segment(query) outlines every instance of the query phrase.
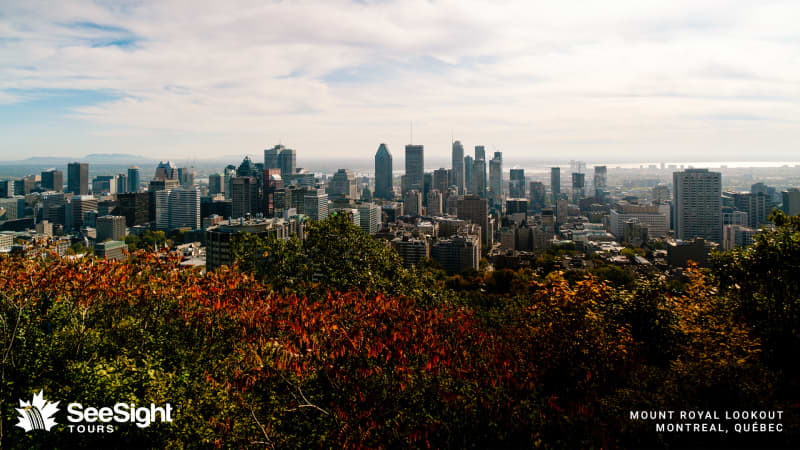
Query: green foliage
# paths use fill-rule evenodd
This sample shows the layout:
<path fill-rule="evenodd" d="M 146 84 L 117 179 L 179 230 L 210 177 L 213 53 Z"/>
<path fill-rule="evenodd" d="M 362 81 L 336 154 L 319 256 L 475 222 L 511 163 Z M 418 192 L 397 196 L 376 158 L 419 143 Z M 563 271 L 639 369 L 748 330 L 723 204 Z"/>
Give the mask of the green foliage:
<path fill-rule="evenodd" d="M 800 216 L 788 216 L 776 210 L 770 217 L 778 228 L 774 231 L 761 233 L 756 236 L 754 244 L 746 248 L 739 248 L 729 252 L 717 253 L 712 256 L 713 271 L 718 278 L 721 289 L 730 299 L 737 312 L 752 326 L 755 336 L 761 339 L 765 359 L 772 366 L 782 370 L 792 377 L 786 388 L 793 392 L 800 392 L 800 363 L 797 359 L 797 350 L 800 346 L 800 252 Z"/>
<path fill-rule="evenodd" d="M 320 222 L 306 222 L 306 239 L 280 240 L 273 236 L 262 237 L 251 234 L 238 234 L 232 243 L 233 253 L 240 269 L 256 274 L 258 278 L 279 290 L 290 289 L 294 292 L 307 293 L 309 289 L 323 292 L 356 290 L 367 293 L 383 293 L 389 295 L 406 295 L 431 302 L 444 300 L 448 294 L 444 287 L 444 282 L 429 270 L 428 266 L 407 270 L 403 268 L 399 256 L 389 245 L 374 239 L 358 227 L 345 215 L 337 215 Z"/>

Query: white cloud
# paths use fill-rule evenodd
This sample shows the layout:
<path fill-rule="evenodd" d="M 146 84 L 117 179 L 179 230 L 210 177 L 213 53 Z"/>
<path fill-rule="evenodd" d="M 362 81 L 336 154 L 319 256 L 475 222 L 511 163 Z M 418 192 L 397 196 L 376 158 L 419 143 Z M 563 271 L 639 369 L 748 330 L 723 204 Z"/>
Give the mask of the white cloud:
<path fill-rule="evenodd" d="M 74 108 L 68 116 L 87 122 L 95 136 L 140 137 L 119 140 L 120 151 L 139 151 L 152 157 L 162 153 L 206 156 L 257 151 L 280 140 L 298 149 L 301 157 L 370 156 L 380 142 L 389 142 L 396 153 L 406 141 L 408 120 L 415 121 L 415 139 L 445 156 L 451 131 L 468 146 L 483 143 L 498 145 L 507 158 L 537 156 L 640 158 L 643 152 L 654 151 L 687 158 L 700 152 L 722 158 L 767 157 L 782 158 L 794 154 L 798 131 L 800 84 L 800 5 L 790 1 L 673 1 L 558 2 L 453 0 L 357 1 L 282 1 L 212 2 L 82 3 L 26 2 L 3 6 L 0 18 L 0 109 L 25 98 L 22 93 L 46 89 L 99 90 L 117 95 L 117 100 Z M 61 151 L 77 155 L 103 149 L 75 148 L 67 139 Z M 165 133 L 184 137 L 167 149 L 161 139 Z M 32 139 L 30 153 L 51 154 L 53 147 L 36 147 Z"/>

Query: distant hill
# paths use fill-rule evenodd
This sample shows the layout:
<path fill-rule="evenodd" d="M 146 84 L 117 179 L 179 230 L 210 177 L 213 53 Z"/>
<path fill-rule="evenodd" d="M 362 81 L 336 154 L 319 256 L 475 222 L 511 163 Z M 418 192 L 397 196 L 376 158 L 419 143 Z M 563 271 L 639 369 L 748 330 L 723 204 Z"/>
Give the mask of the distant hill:
<path fill-rule="evenodd" d="M 21 160 L 0 162 L 0 165 L 63 165 L 75 161 L 98 164 L 138 164 L 156 161 L 155 159 L 143 156 L 130 154 L 112 153 L 107 154 L 101 153 L 97 153 L 79 157 L 49 156 L 37 156 L 28 158 Z"/>

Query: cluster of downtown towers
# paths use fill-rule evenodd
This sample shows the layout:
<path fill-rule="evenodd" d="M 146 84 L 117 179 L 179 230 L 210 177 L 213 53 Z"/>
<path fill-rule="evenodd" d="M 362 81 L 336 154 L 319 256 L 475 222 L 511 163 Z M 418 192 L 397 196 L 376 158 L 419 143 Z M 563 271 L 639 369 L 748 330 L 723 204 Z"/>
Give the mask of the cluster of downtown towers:
<path fill-rule="evenodd" d="M 721 174 L 703 169 L 688 169 L 673 174 L 673 190 L 672 213 L 676 238 L 683 239 L 700 237 L 719 243 L 722 237 L 721 190 Z M 457 190 L 458 195 L 473 194 L 488 200 L 490 206 L 501 208 L 504 197 L 502 175 L 502 152 L 495 152 L 488 164 L 489 168 L 488 187 L 486 172 L 487 166 L 485 146 L 475 146 L 474 156 L 466 155 L 461 141 L 454 141 L 452 145 L 452 160 L 451 169 L 442 173 L 444 169 L 439 169 L 432 174 L 432 185 L 439 189 L 442 185 Z M 414 190 L 423 191 L 425 185 L 424 158 L 424 145 L 406 145 L 405 150 L 405 173 L 401 178 L 401 194 Z M 375 198 L 394 199 L 393 174 L 393 158 L 386 144 L 380 144 L 375 156 Z M 509 175 L 509 198 L 526 197 L 526 185 L 524 169 L 511 169 Z M 607 166 L 594 166 L 594 199 L 600 202 L 607 202 Z M 550 203 L 555 208 L 563 197 L 561 191 L 561 173 L 559 167 L 552 167 L 550 175 Z M 573 203 L 585 197 L 585 174 L 579 170 L 571 173 Z M 532 182 L 530 190 L 531 206 L 538 201 L 542 206 L 546 201 L 545 187 L 542 183 Z M 439 183 L 437 179 L 448 180 Z"/>

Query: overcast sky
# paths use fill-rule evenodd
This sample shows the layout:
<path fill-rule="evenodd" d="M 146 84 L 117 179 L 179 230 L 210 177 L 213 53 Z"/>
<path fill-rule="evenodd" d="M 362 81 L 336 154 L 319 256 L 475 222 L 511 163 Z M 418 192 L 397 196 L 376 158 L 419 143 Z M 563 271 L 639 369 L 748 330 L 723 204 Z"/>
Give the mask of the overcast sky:
<path fill-rule="evenodd" d="M 195 1 L 70 1 L 0 0 L 0 161 L 34 156 L 80 156 L 90 153 L 132 153 L 178 160 L 260 152 L 279 142 L 298 150 L 299 158 L 372 157 L 380 142 L 386 142 L 396 156 L 408 142 L 413 120 L 413 142 L 425 145 L 427 154 L 448 155 L 452 135 L 470 150 L 479 143 L 504 152 L 505 159 L 528 158 L 608 160 L 797 160 L 800 147 L 800 3 L 796 1 L 541 1 L 416 0 L 199 2 Z"/>

